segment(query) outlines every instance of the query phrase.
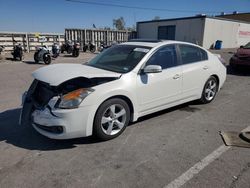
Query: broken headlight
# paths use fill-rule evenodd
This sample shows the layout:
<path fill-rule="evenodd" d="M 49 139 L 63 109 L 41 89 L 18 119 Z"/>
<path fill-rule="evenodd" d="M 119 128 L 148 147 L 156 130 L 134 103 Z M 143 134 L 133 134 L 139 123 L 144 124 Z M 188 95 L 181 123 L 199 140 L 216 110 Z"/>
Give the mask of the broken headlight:
<path fill-rule="evenodd" d="M 95 90 L 87 88 L 86 88 L 82 88 L 75 90 L 66 94 L 61 96 L 56 106 L 59 108 L 65 109 L 69 109 L 76 108 L 80 105 L 84 98 L 85 98 L 91 93 Z"/>

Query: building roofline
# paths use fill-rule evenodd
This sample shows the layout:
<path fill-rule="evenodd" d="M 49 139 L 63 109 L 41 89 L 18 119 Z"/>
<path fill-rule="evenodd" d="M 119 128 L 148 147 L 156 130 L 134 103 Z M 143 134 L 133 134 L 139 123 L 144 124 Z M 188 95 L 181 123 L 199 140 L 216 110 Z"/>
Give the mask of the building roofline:
<path fill-rule="evenodd" d="M 235 15 L 242 15 L 249 14 L 250 16 L 250 12 L 234 13 L 227 14 L 225 11 L 225 15 L 216 15 L 216 17 L 230 16 Z"/>
<path fill-rule="evenodd" d="M 250 22 L 239 20 L 232 19 L 228 18 L 220 17 L 207 17 L 207 18 L 221 20 L 235 22 L 239 23 L 243 23 L 250 24 Z"/>
<path fill-rule="evenodd" d="M 146 21 L 142 21 L 136 22 L 140 24 L 141 23 L 146 23 L 157 22 L 172 21 L 180 20 L 195 19 L 201 18 L 205 18 L 208 16 L 205 16 L 201 15 L 203 16 L 198 16 L 186 17 L 174 18 L 166 19 L 152 20 Z"/>
<path fill-rule="evenodd" d="M 204 15 L 202 15 L 198 16 L 186 17 L 177 18 L 163 19 L 157 20 L 141 21 L 137 22 L 137 24 L 146 23 L 162 22 L 169 21 L 185 20 L 194 19 L 200 19 L 204 18 L 205 20 L 205 18 L 214 19 L 228 21 L 242 23 L 250 24 L 250 22 L 243 21 L 239 20 L 230 19 L 221 17 L 217 17 Z"/>

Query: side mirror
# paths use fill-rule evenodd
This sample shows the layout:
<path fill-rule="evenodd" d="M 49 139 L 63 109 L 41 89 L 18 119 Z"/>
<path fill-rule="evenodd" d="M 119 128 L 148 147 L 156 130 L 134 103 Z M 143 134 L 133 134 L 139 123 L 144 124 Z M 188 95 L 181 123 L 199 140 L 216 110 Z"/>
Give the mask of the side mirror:
<path fill-rule="evenodd" d="M 240 48 L 243 48 L 245 46 L 241 45 Z"/>
<path fill-rule="evenodd" d="M 145 67 L 142 71 L 144 73 L 158 73 L 162 72 L 162 67 L 158 65 L 149 65 Z"/>

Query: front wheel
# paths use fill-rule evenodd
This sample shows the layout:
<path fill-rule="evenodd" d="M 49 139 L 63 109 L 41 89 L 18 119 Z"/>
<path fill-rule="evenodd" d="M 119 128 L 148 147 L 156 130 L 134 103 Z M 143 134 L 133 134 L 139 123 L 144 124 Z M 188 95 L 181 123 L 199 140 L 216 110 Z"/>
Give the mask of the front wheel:
<path fill-rule="evenodd" d="M 48 54 L 44 54 L 43 56 L 43 60 L 45 64 L 50 64 L 51 62 L 51 58 L 50 54 L 46 53 Z"/>
<path fill-rule="evenodd" d="M 39 61 L 38 56 L 38 52 L 35 52 L 34 55 L 34 59 L 35 63 L 38 63 Z"/>
<path fill-rule="evenodd" d="M 104 140 L 109 140 L 114 138 L 118 136 L 124 131 L 130 120 L 130 110 L 128 104 L 123 100 L 118 98 L 114 98 L 106 101 L 100 106 L 96 113 L 96 115 L 94 121 L 94 134 L 100 139 L 106 141 Z"/>
<path fill-rule="evenodd" d="M 205 84 L 204 88 L 203 89 L 202 96 L 200 100 L 201 103 L 205 104 L 209 103 L 213 101 L 217 93 L 218 89 L 218 82 L 214 76 L 211 76 L 207 81 Z"/>

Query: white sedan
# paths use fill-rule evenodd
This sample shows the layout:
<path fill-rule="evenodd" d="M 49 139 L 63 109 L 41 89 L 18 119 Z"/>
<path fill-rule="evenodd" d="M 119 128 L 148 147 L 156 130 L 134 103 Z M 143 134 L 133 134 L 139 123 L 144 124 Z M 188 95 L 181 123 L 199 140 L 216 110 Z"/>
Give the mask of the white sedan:
<path fill-rule="evenodd" d="M 34 80 L 28 91 L 23 95 L 23 106 L 20 118 L 20 124 L 26 124 L 30 122 L 39 133 L 53 139 L 65 139 L 89 136 L 93 134 L 102 140 L 108 140 L 116 137 L 122 133 L 130 122 L 135 122 L 140 117 L 168 108 L 184 103 L 198 99 L 202 103 L 208 103 L 212 101 L 224 83 L 226 78 L 226 69 L 219 57 L 196 45 L 188 43 L 173 41 L 144 41 L 138 40 L 113 46 L 98 55 L 86 64 L 60 64 L 52 65 L 38 69 L 33 74 Z"/>

